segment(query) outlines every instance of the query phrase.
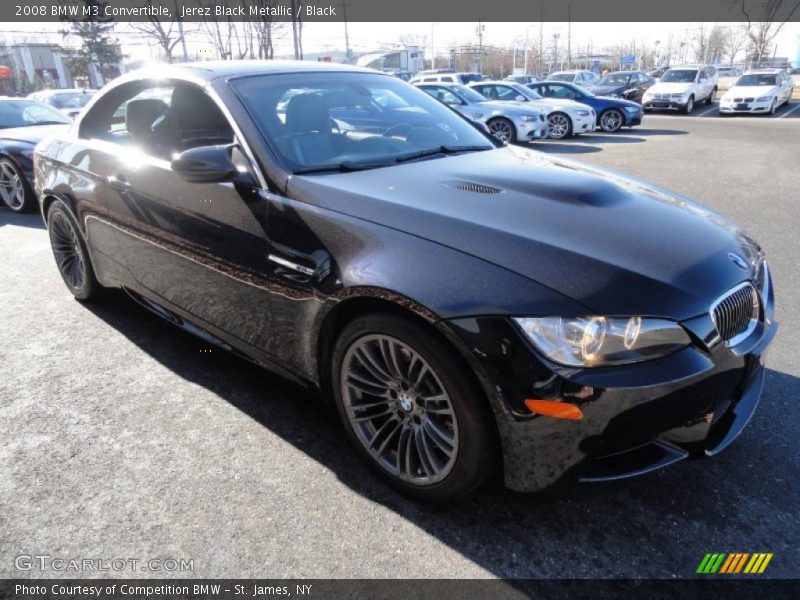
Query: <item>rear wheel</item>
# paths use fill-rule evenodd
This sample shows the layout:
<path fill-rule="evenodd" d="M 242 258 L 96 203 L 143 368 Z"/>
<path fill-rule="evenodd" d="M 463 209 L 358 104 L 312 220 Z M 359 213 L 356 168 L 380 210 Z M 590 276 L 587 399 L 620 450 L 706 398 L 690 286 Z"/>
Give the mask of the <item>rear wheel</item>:
<path fill-rule="evenodd" d="M 422 326 L 388 313 L 363 316 L 349 324 L 341 334 L 334 348 L 332 366 L 332 387 L 340 414 L 350 437 L 370 463 L 393 485 L 408 495 L 424 500 L 443 501 L 461 497 L 478 487 L 491 473 L 497 462 L 494 421 L 486 399 L 476 391 L 471 375 L 446 346 Z"/>
<path fill-rule="evenodd" d="M 11 210 L 18 213 L 28 212 L 33 209 L 35 202 L 35 196 L 32 189 L 25 176 L 16 164 L 9 159 L 0 159 L 0 197 L 5 205 Z"/>
<path fill-rule="evenodd" d="M 714 103 L 717 92 L 718 91 L 716 87 L 715 86 L 706 100 L 706 105 L 710 105 Z"/>
<path fill-rule="evenodd" d="M 569 136 L 572 131 L 572 123 L 570 119 L 566 114 L 560 112 L 556 112 L 549 115 L 548 120 L 549 137 L 552 139 L 562 139 Z"/>
<path fill-rule="evenodd" d="M 487 125 L 492 134 L 503 142 L 512 143 L 516 142 L 516 133 L 515 128 L 512 122 L 505 118 L 498 117 L 492 119 L 487 122 Z"/>
<path fill-rule="evenodd" d="M 610 109 L 602 112 L 600 119 L 600 126 L 602 131 L 610 133 L 618 131 L 624 125 L 624 119 L 622 113 L 615 109 Z"/>
<path fill-rule="evenodd" d="M 69 209 L 63 201 L 57 200 L 51 205 L 46 218 L 52 249 L 57 266 L 64 282 L 75 298 L 82 301 L 89 300 L 97 295 L 101 287 L 97 281 L 89 257 L 88 252 L 74 220 Z"/>

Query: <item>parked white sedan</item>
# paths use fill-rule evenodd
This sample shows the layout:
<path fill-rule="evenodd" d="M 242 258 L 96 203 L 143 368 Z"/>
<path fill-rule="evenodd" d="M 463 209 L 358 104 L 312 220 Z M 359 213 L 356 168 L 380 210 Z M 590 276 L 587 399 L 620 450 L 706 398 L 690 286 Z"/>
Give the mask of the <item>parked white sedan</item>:
<path fill-rule="evenodd" d="M 762 69 L 745 72 L 736 82 L 722 97 L 719 108 L 720 114 L 747 113 L 774 114 L 778 107 L 789 101 L 792 95 L 794 82 L 790 75 L 781 69 Z"/>

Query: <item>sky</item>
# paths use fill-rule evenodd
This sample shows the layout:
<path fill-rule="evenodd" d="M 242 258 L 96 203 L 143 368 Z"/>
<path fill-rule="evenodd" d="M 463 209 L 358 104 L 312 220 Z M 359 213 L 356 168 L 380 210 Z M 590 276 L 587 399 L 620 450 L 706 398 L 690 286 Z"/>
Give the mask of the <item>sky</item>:
<path fill-rule="evenodd" d="M 555 33 L 560 35 L 560 46 L 564 48 L 570 26 L 573 52 L 581 52 L 589 46 L 595 51 L 622 41 L 652 47 L 656 39 L 666 46 L 669 37 L 682 40 L 698 25 L 690 23 L 594 23 L 576 22 L 571 24 L 554 22 L 544 24 L 541 29 L 546 43 L 551 42 Z M 356 54 L 384 48 L 399 42 L 402 36 L 427 38 L 429 53 L 431 38 L 437 53 L 446 54 L 449 45 L 477 43 L 477 23 L 377 23 L 351 22 L 347 24 L 351 48 Z M 344 49 L 344 23 L 306 22 L 304 26 L 303 44 L 306 53 L 322 53 Z M 64 26 L 59 23 L 0 23 L 0 35 L 10 43 L 16 41 L 44 41 L 61 44 L 63 40 L 59 32 Z M 504 47 L 513 46 L 516 40 L 521 42 L 527 37 L 537 42 L 541 31 L 538 23 L 491 23 L 484 23 L 484 44 Z M 153 57 L 152 40 L 122 23 L 117 36 L 130 60 L 147 60 Z M 786 23 L 777 40 L 777 55 L 793 57 L 800 42 L 800 23 Z M 288 55 L 292 53 L 292 41 L 287 27 L 287 34 L 277 47 L 276 55 Z M 720 26 L 731 26 L 736 24 L 725 23 Z"/>

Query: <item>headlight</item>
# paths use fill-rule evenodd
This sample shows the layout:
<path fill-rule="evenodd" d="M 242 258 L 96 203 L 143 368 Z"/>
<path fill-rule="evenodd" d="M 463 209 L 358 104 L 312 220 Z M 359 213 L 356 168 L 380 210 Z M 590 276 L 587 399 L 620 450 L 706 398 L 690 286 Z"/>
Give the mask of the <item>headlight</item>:
<path fill-rule="evenodd" d="M 624 110 L 629 113 L 635 113 L 639 111 L 639 107 L 627 106 L 623 108 L 625 109 Z"/>
<path fill-rule="evenodd" d="M 540 120 L 538 115 L 523 115 L 519 118 L 524 122 L 536 122 Z"/>
<path fill-rule="evenodd" d="M 769 96 L 764 96 L 757 98 L 757 102 L 765 102 L 770 101 L 774 98 L 773 97 L 768 95 Z"/>
<path fill-rule="evenodd" d="M 590 116 L 591 112 L 587 110 L 579 110 L 575 112 L 577 115 L 582 117 L 586 117 Z"/>
<path fill-rule="evenodd" d="M 675 322 L 663 319 L 653 319 L 636 316 L 628 318 L 614 318 L 594 316 L 573 318 L 560 317 L 518 318 L 514 319 L 535 347 L 548 358 L 559 364 L 576 367 L 604 366 L 638 362 L 667 355 L 690 344 L 689 336 L 682 327 Z"/>

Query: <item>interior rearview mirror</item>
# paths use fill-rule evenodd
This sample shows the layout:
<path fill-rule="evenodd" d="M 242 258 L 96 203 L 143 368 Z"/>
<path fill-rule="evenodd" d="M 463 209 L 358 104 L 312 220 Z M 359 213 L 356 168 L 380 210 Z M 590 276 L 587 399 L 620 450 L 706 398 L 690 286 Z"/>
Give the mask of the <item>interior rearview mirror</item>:
<path fill-rule="evenodd" d="M 171 167 L 173 171 L 186 181 L 196 183 L 211 183 L 229 181 L 238 175 L 238 171 L 232 161 L 233 144 L 201 146 L 188 149 L 174 157 L 171 162 Z"/>

